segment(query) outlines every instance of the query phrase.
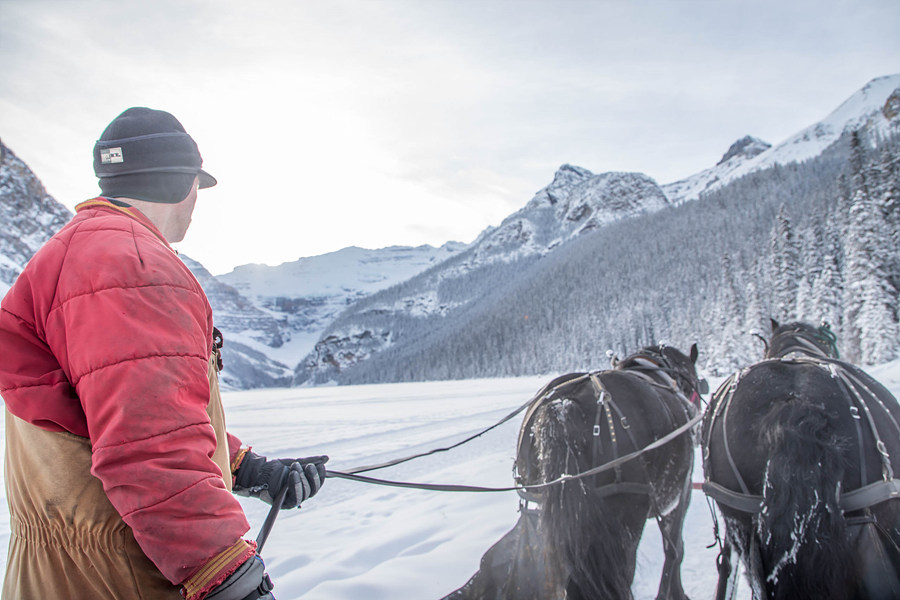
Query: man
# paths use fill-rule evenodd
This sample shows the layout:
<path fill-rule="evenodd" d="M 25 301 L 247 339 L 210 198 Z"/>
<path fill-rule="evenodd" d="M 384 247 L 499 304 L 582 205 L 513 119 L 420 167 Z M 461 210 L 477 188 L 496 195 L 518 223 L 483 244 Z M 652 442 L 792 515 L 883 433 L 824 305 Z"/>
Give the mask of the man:
<path fill-rule="evenodd" d="M 258 497 L 270 503 L 287 487 L 283 508 L 295 507 L 318 491 L 324 480 L 326 457 L 268 460 L 241 446 L 241 441 L 226 432 L 217 376 L 218 345 L 214 341 L 212 312 L 202 288 L 168 243 L 184 239 L 199 190 L 218 183 L 204 169 L 197 145 L 171 113 L 131 107 L 110 123 L 94 147 L 94 167 L 103 195 L 76 206 L 76 216 L 36 253 L 0 304 L 0 390 L 6 406 L 6 485 L 11 518 L 11 535 L 3 599 L 141 599 L 237 600 L 272 597 L 270 582 L 252 541 L 242 539 L 250 527 L 237 500 L 230 492 Z"/>

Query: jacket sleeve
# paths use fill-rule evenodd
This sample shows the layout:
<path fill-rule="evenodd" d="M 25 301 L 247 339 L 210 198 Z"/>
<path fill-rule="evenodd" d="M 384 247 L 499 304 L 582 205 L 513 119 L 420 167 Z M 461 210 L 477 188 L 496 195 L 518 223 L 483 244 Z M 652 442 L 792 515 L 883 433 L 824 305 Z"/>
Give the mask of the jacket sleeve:
<path fill-rule="evenodd" d="M 229 449 L 229 455 L 231 471 L 232 476 L 237 471 L 245 455 L 250 449 L 250 447 L 244 447 L 241 440 L 236 436 L 229 432 L 227 434 Z"/>
<path fill-rule="evenodd" d="M 154 249 L 143 244 L 141 262 L 96 256 L 90 268 L 103 277 L 68 269 L 73 277 L 87 277 L 91 290 L 67 295 L 62 284 L 58 310 L 47 329 L 54 329 L 53 343 L 65 345 L 71 379 L 83 408 L 93 449 L 92 473 L 100 479 L 112 504 L 131 528 L 140 547 L 170 581 L 177 584 L 208 570 L 215 557 L 227 556 L 231 571 L 253 553 L 252 545 L 240 539 L 250 529 L 239 503 L 227 490 L 212 457 L 217 441 L 206 411 L 210 393 L 207 369 L 211 346 L 211 329 L 206 298 L 175 256 L 154 256 Z M 214 569 L 203 588 L 228 575 Z"/>

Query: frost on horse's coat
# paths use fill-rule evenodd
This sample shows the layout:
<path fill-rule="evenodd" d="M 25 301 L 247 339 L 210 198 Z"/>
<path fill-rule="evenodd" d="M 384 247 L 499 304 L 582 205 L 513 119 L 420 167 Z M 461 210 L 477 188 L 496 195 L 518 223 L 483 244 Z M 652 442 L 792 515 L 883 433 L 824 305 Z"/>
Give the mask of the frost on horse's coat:
<path fill-rule="evenodd" d="M 707 493 L 715 499 L 726 524 L 717 598 L 727 598 L 737 572 L 731 569 L 733 554 L 742 560 L 756 599 L 780 600 L 810 598 L 886 599 L 900 597 L 900 498 L 888 499 L 882 492 L 899 483 L 893 479 L 894 466 L 900 467 L 900 404 L 884 387 L 855 366 L 837 359 L 836 339 L 830 329 L 801 323 L 774 324 L 766 359 L 746 368 L 725 382 L 713 396 L 703 424 L 704 467 Z M 865 488 L 869 496 L 852 496 Z"/>
<path fill-rule="evenodd" d="M 648 347 L 607 371 L 569 374 L 555 379 L 542 390 L 526 414 L 520 432 L 516 464 L 517 482 L 529 489 L 523 495 L 520 518 L 514 529 L 484 554 L 479 571 L 462 587 L 445 598 L 449 599 L 542 600 L 595 598 L 630 599 L 637 549 L 647 518 L 657 518 L 663 534 L 665 561 L 659 589 L 659 598 L 686 600 L 679 575 L 683 551 L 681 532 L 690 497 L 693 450 L 691 430 L 676 435 L 662 447 L 642 451 L 650 444 L 687 425 L 697 410 L 690 400 L 700 387 L 694 364 L 698 355 L 694 346 L 690 357 L 669 346 Z M 578 475 L 632 453 L 639 455 L 614 468 L 584 477 Z M 542 489 L 532 487 L 565 475 L 574 478 Z"/>

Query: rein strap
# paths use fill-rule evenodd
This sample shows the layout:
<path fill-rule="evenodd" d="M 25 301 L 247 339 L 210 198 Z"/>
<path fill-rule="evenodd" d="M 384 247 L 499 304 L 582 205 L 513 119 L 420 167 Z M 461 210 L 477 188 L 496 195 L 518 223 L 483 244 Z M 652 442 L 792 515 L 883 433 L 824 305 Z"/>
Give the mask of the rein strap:
<path fill-rule="evenodd" d="M 547 488 L 570 481 L 578 480 L 613 469 L 640 456 L 646 452 L 659 448 L 688 431 L 702 419 L 703 414 L 699 414 L 683 425 L 641 449 L 575 475 L 564 475 L 554 480 L 548 482 L 526 486 L 494 487 L 488 487 L 448 484 L 435 484 L 394 481 L 359 475 L 357 470 L 350 472 L 327 470 L 326 477 L 342 478 L 361 482 L 388 486 L 447 492 L 492 492 L 527 491 Z"/>

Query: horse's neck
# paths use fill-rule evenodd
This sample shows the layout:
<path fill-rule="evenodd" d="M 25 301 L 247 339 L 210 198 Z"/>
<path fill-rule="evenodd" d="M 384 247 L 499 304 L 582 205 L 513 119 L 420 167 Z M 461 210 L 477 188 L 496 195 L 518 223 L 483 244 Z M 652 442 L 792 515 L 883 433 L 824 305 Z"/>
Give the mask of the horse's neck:
<path fill-rule="evenodd" d="M 632 359 L 633 364 L 640 368 L 630 371 L 646 379 L 653 380 L 657 375 L 659 379 L 667 385 L 677 388 L 675 380 L 662 368 L 660 364 L 646 357 L 639 356 Z"/>
<path fill-rule="evenodd" d="M 773 352 L 771 358 L 786 358 L 802 356 L 829 357 L 828 352 L 824 350 L 817 344 L 811 340 L 804 334 L 799 334 L 793 333 L 789 336 L 784 336 L 790 341 L 784 347 L 779 348 L 777 352 Z M 773 349 L 776 347 L 774 339 L 771 345 Z"/>
<path fill-rule="evenodd" d="M 678 384 L 674 377 L 670 375 L 666 368 L 648 357 L 637 356 L 632 358 L 630 366 L 635 365 L 637 369 L 630 369 L 626 366 L 622 370 L 633 374 L 653 384 L 668 389 L 686 405 L 691 411 L 693 415 L 694 406 Z"/>

